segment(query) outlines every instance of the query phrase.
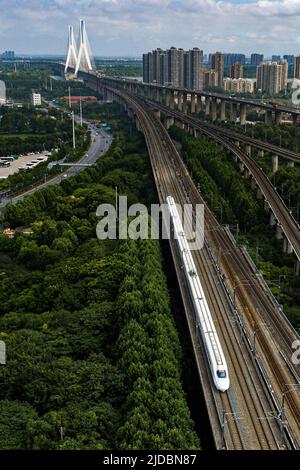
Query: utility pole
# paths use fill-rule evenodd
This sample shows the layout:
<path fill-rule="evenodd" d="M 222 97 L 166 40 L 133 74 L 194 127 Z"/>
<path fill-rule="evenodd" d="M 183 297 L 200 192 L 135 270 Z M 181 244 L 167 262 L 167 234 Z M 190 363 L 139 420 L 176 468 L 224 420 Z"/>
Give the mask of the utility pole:
<path fill-rule="evenodd" d="M 255 359 L 256 353 L 256 344 L 257 328 L 257 324 L 258 323 L 254 322 L 253 329 L 253 355 Z"/>
<path fill-rule="evenodd" d="M 118 221 L 118 186 L 116 186 L 115 188 L 115 192 L 116 208 L 116 217 Z"/>
<path fill-rule="evenodd" d="M 69 106 L 71 109 L 71 92 L 70 85 L 68 89 L 69 93 Z"/>
<path fill-rule="evenodd" d="M 225 428 L 227 424 L 231 421 L 235 421 L 243 419 L 243 418 L 239 416 L 239 413 L 226 412 L 224 409 L 222 413 L 221 432 L 221 436 L 222 448 L 225 448 Z"/>
<path fill-rule="evenodd" d="M 259 246 L 256 246 L 256 263 L 258 263 L 259 254 L 260 248 Z"/>
<path fill-rule="evenodd" d="M 5 365 L 6 363 L 6 345 L 4 341 L 0 341 L 0 365 Z M 0 275 L 5 275 L 5 273 L 1 273 Z"/>
<path fill-rule="evenodd" d="M 80 124 L 82 128 L 83 125 L 82 110 L 82 104 L 81 95 L 80 98 Z"/>
<path fill-rule="evenodd" d="M 226 420 L 225 422 L 226 417 L 226 413 L 224 409 L 222 415 L 222 422 L 221 426 L 222 430 L 222 434 L 221 439 L 222 443 L 222 447 L 224 447 L 225 441 L 225 428 Z"/>
<path fill-rule="evenodd" d="M 76 149 L 76 143 L 75 128 L 75 119 L 74 110 L 72 113 L 72 121 L 73 137 L 73 149 Z"/>

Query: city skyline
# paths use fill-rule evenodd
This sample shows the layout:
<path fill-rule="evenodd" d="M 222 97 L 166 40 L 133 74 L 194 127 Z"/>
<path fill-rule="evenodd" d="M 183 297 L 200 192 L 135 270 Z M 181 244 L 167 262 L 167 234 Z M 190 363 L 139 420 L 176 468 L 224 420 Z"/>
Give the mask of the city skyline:
<path fill-rule="evenodd" d="M 206 53 L 222 50 L 222 52 L 243 52 L 248 56 L 255 51 L 270 56 L 274 54 L 300 54 L 300 31 L 298 26 L 300 17 L 300 2 L 293 0 L 185 0 L 137 0 L 88 0 L 28 0 L 24 1 L 10 0 L 0 0 L 0 18 L 1 22 L 0 41 L 2 51 L 13 49 L 19 54 L 64 54 L 66 47 L 66 31 L 68 24 L 75 23 L 79 16 L 88 22 L 90 39 L 95 56 L 117 56 L 140 57 L 144 51 L 159 47 L 166 49 L 172 46 L 188 49 L 199 47 Z M 268 21 L 269 27 L 265 28 Z"/>

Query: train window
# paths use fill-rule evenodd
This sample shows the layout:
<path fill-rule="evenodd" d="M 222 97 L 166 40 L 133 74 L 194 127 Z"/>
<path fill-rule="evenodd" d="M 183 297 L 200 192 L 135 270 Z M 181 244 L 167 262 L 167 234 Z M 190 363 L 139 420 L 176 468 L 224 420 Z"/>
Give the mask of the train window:
<path fill-rule="evenodd" d="M 218 378 L 226 378 L 227 374 L 226 376 L 226 371 L 224 370 L 218 370 L 217 373 Z"/>

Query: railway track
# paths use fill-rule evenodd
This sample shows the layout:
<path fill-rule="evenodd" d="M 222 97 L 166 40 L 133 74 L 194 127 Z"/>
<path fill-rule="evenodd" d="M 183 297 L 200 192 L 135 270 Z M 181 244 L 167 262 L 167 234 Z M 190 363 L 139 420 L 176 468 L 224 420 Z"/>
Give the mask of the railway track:
<path fill-rule="evenodd" d="M 220 134 L 220 130 L 215 126 L 211 126 L 202 123 L 197 119 L 178 111 L 171 110 L 165 106 L 147 99 L 143 98 L 143 101 L 151 106 L 156 108 L 171 116 L 176 117 L 181 121 L 202 133 L 227 149 L 231 154 L 236 155 L 239 160 L 248 168 L 249 172 L 254 178 L 270 207 L 275 217 L 292 246 L 295 253 L 300 262 L 300 226 L 292 216 L 286 205 L 273 186 L 271 182 L 254 160 L 228 139 Z"/>
<path fill-rule="evenodd" d="M 290 160 L 295 162 L 300 163 L 300 157 L 299 153 L 297 153 L 291 150 L 276 146 L 276 145 L 265 142 L 241 133 L 224 128 L 216 126 L 212 124 L 206 126 L 231 140 L 240 141 L 244 143 L 273 154 L 273 155 L 277 155 L 283 158 L 286 158 Z"/>
<path fill-rule="evenodd" d="M 236 393 L 232 392 L 232 389 L 228 392 L 220 396 L 224 413 L 229 416 L 228 424 L 234 448 L 246 449 L 253 448 L 269 448 L 271 432 L 265 421 L 260 421 L 259 417 L 264 416 L 264 409 L 259 402 L 249 391 L 258 384 L 250 383 L 249 366 L 244 360 L 243 356 L 244 352 L 240 347 L 238 340 L 238 332 L 236 327 L 234 336 L 232 333 L 232 322 L 235 318 L 226 316 L 226 312 L 230 311 L 230 307 L 223 297 L 214 295 L 219 288 L 213 281 L 214 273 L 212 272 L 213 268 L 207 254 L 206 249 L 194 253 L 195 262 L 199 274 L 204 283 L 206 294 L 211 310 L 215 312 L 215 319 L 219 324 L 219 331 L 225 345 L 226 345 L 226 356 L 230 361 L 231 376 L 234 382 Z M 190 202 L 190 198 L 188 195 L 187 185 L 182 184 L 182 180 L 183 172 L 178 174 L 178 169 L 176 175 L 176 187 L 173 183 L 172 189 L 177 201 L 183 203 L 182 193 L 187 198 L 185 202 Z M 248 405 L 247 413 L 236 405 L 237 400 L 234 396 L 236 394 Z M 163 162 L 165 168 L 170 170 L 170 162 L 173 157 L 169 153 Z M 272 445 L 276 448 L 276 441 L 274 437 Z M 167 189 L 165 195 L 170 194 L 170 189 Z M 176 169 L 174 159 L 171 165 Z M 169 181 L 175 179 L 173 174 L 173 179 L 170 175 Z M 239 377 L 239 382 L 235 381 L 235 377 Z M 206 268 L 209 266 L 209 276 Z M 243 421 L 248 422 L 245 427 Z M 173 148 L 173 154 L 177 150 Z M 253 436 L 258 436 L 254 440 Z M 159 138 L 163 139 L 162 134 Z M 248 431 L 244 430 L 248 427 Z"/>
<path fill-rule="evenodd" d="M 233 292 L 236 282 L 243 281 L 236 294 L 237 302 L 250 332 L 254 324 L 265 326 L 257 331 L 258 348 L 261 356 L 267 358 L 265 365 L 270 377 L 275 377 L 273 383 L 277 398 L 279 404 L 285 384 L 295 384 L 295 378 L 286 366 L 286 361 L 282 360 L 282 351 L 286 358 L 290 358 L 293 352 L 291 345 L 297 338 L 287 322 L 280 318 L 265 291 L 262 290 L 255 273 L 249 270 L 249 266 L 242 255 L 239 247 L 233 245 L 226 232 L 221 228 L 212 213 L 209 210 L 206 214 L 206 221 L 209 227 L 219 227 L 211 231 L 210 238 L 216 254 L 220 249 L 223 253 L 221 267 Z M 285 412 L 289 417 L 289 422 L 293 421 L 294 437 L 299 443 L 300 419 L 300 405 L 299 390 L 290 390 L 288 398 L 289 410 Z M 195 203 L 199 197 L 196 187 L 192 187 Z M 299 366 L 293 366 L 298 375 L 300 370 Z M 269 327 L 265 328 L 266 323 Z"/>
<path fill-rule="evenodd" d="M 194 255 L 197 269 L 204 283 L 204 288 L 220 334 L 220 339 L 228 358 L 233 381 L 230 391 L 221 395 L 214 390 L 214 399 L 218 408 L 219 424 L 226 426 L 224 434 L 226 435 L 225 442 L 227 448 L 244 449 L 275 449 L 280 447 L 277 423 L 262 419 L 270 409 L 270 405 L 263 393 L 257 393 L 261 388 L 257 372 L 253 366 L 251 356 L 245 353 L 243 344 L 238 341 L 239 328 L 231 312 L 230 304 L 220 287 L 220 280 L 217 276 L 206 247 Z M 191 201 L 191 186 L 196 190 L 173 144 L 162 125 L 153 115 L 150 110 L 145 111 L 144 106 L 138 99 L 115 90 L 134 110 L 143 129 L 149 151 L 152 166 L 161 202 L 165 202 L 167 195 L 173 196 L 178 203 L 183 204 Z M 216 226 L 217 222 L 209 220 L 208 229 Z M 197 203 L 203 201 L 198 192 L 197 193 Z"/>

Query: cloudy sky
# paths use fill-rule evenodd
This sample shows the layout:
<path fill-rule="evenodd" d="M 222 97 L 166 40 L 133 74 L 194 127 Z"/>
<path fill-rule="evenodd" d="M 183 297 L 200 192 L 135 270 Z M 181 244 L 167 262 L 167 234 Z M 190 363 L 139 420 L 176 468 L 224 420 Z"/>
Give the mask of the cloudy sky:
<path fill-rule="evenodd" d="M 226 52 L 262 52 L 267 55 L 274 53 L 300 53 L 300 0 L 78 0 L 0 0 L 0 50 L 13 49 L 18 53 L 39 54 L 61 54 L 65 52 L 68 23 L 78 27 L 79 18 L 86 18 L 89 37 L 94 55 L 107 56 L 139 56 L 142 52 L 158 47 L 166 48 L 172 46 L 187 48 L 197 46 L 208 52 L 219 50 Z"/>

